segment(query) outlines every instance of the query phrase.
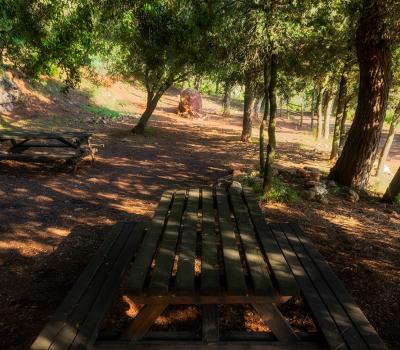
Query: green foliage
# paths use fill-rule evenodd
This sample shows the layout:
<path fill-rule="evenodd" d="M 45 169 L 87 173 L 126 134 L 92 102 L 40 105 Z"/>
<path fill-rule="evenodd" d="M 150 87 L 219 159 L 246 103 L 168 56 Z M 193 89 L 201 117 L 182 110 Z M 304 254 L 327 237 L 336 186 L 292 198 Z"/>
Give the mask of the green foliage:
<path fill-rule="evenodd" d="M 89 105 L 82 104 L 81 107 L 84 111 L 88 112 L 104 117 L 111 119 L 118 119 L 123 113 L 109 109 L 109 108 L 101 106 Z"/>
<path fill-rule="evenodd" d="M 242 176 L 240 180 L 242 184 L 252 188 L 256 195 L 258 199 L 265 201 L 289 203 L 298 202 L 300 199 L 300 197 L 296 190 L 289 185 L 280 180 L 278 177 L 274 177 L 272 183 L 272 188 L 267 194 L 263 195 L 263 187 L 262 178 L 260 177 L 258 172 L 254 171 L 249 174 Z"/>

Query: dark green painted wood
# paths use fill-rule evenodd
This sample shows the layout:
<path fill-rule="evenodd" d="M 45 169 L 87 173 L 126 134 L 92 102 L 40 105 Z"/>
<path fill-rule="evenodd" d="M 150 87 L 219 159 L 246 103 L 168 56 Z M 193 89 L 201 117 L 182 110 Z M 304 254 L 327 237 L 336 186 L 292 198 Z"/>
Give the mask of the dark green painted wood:
<path fill-rule="evenodd" d="M 128 292 L 134 294 L 141 294 L 148 273 L 158 245 L 161 236 L 164 230 L 164 226 L 168 216 L 169 209 L 173 200 L 173 191 L 165 191 L 162 195 L 154 216 L 151 222 L 131 269 L 129 272 L 125 287 Z"/>
<path fill-rule="evenodd" d="M 218 215 L 221 238 L 225 273 L 225 275 L 227 286 L 227 292 L 231 294 L 242 295 L 247 293 L 247 288 L 240 256 L 236 240 L 235 233 L 234 234 L 231 218 L 231 214 L 228 201 L 227 193 L 221 189 L 217 189 L 216 193 L 218 208 Z"/>
<path fill-rule="evenodd" d="M 184 216 L 181 242 L 180 247 L 178 265 L 176 279 L 176 290 L 180 292 L 194 293 L 195 285 L 195 262 L 196 254 L 197 230 L 200 194 L 199 189 L 190 189 L 188 195 L 187 207 Z"/>
<path fill-rule="evenodd" d="M 319 328 L 324 336 L 328 344 L 331 349 L 342 350 L 349 349 L 341 335 L 339 330 L 336 324 L 310 279 L 307 274 L 281 228 L 278 224 L 270 224 L 269 226 L 271 229 L 300 287 L 305 301 L 309 307 Z"/>
<path fill-rule="evenodd" d="M 259 207 L 255 196 L 251 190 L 245 187 L 244 192 L 245 198 L 249 213 L 265 255 L 269 263 L 270 269 L 277 283 L 281 295 L 288 296 L 295 296 L 299 291 L 299 289 L 295 279 L 283 255 L 281 250 L 265 220 L 260 208 Z"/>
<path fill-rule="evenodd" d="M 201 267 L 202 271 L 201 276 L 201 293 L 208 295 L 213 294 L 218 295 L 220 291 L 220 269 L 218 259 L 218 252 L 216 228 L 214 208 L 214 196 L 211 188 L 202 188 L 202 230 Z"/>
<path fill-rule="evenodd" d="M 250 221 L 249 215 L 240 193 L 234 189 L 229 191 L 229 192 L 236 221 L 246 259 L 253 285 L 255 295 L 273 295 L 275 292 L 269 274 L 268 268 L 258 244 L 257 239 Z"/>
<path fill-rule="evenodd" d="M 179 234 L 182 217 L 186 196 L 186 191 L 182 190 L 176 192 L 169 219 L 166 225 L 165 231 L 159 246 L 158 254 L 155 260 L 155 265 L 148 289 L 149 294 L 154 295 L 160 295 L 168 293 L 171 276 Z"/>

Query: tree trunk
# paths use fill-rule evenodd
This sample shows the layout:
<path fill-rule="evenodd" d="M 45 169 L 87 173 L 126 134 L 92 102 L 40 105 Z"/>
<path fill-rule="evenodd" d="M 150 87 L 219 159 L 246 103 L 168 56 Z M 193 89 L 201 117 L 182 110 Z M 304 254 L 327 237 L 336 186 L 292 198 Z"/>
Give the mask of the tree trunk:
<path fill-rule="evenodd" d="M 246 142 L 250 142 L 252 135 L 252 114 L 254 102 L 254 86 L 253 77 L 251 74 L 247 74 L 245 80 L 244 104 L 243 123 L 241 141 Z"/>
<path fill-rule="evenodd" d="M 394 202 L 396 198 L 400 193 L 400 166 L 394 177 L 390 183 L 382 199 L 383 202 L 392 203 Z"/>
<path fill-rule="evenodd" d="M 224 92 L 223 99 L 222 103 L 223 111 L 222 115 L 225 117 L 230 117 L 231 115 L 230 106 L 231 108 L 231 86 L 229 83 L 225 83 L 224 88 Z"/>
<path fill-rule="evenodd" d="M 318 91 L 316 100 L 317 118 L 317 135 L 316 133 L 317 140 L 321 140 L 322 138 L 323 118 L 323 111 L 322 102 L 323 88 L 320 88 Z"/>
<path fill-rule="evenodd" d="M 339 151 L 338 155 L 340 155 L 343 149 L 345 142 L 347 138 L 346 129 L 346 124 L 348 113 L 348 102 L 347 98 L 344 104 L 343 115 L 343 116 L 341 120 L 340 131 Z"/>
<path fill-rule="evenodd" d="M 276 146 L 275 130 L 276 126 L 276 118 L 277 102 L 276 93 L 277 75 L 278 69 L 277 54 L 273 52 L 271 56 L 270 71 L 269 96 L 270 113 L 269 118 L 268 133 L 268 137 L 267 154 L 264 169 L 263 190 L 264 194 L 268 192 L 272 187 L 273 173 L 273 169 L 272 167 L 274 162 Z"/>
<path fill-rule="evenodd" d="M 257 119 L 259 114 L 261 110 L 261 106 L 263 102 L 263 96 L 256 98 L 253 107 L 253 117 Z"/>
<path fill-rule="evenodd" d="M 269 114 L 269 94 L 270 72 L 270 65 L 268 60 L 265 60 L 263 74 L 264 72 L 264 111 L 263 118 L 260 124 L 259 147 L 259 161 L 260 175 L 264 174 L 265 161 L 265 157 L 264 146 L 265 148 L 264 134 L 265 124 L 267 123 Z"/>
<path fill-rule="evenodd" d="M 280 100 L 279 115 L 279 117 L 282 117 L 283 113 L 283 100 L 281 96 Z"/>
<path fill-rule="evenodd" d="M 300 123 L 300 127 L 301 129 L 303 125 L 304 115 L 304 108 L 303 101 L 302 99 L 301 106 L 301 110 Z"/>
<path fill-rule="evenodd" d="M 341 126 L 344 114 L 344 108 L 346 100 L 347 92 L 347 72 L 343 71 L 340 82 L 339 86 L 338 97 L 337 107 L 336 111 L 335 124 L 333 136 L 332 148 L 331 151 L 330 160 L 336 159 L 338 157 L 339 151 L 340 138 Z"/>
<path fill-rule="evenodd" d="M 194 89 L 197 89 L 195 90 L 200 91 L 201 87 L 201 80 L 202 80 L 201 76 L 196 76 L 194 80 Z"/>
<path fill-rule="evenodd" d="M 324 139 L 329 139 L 330 123 L 330 119 L 332 108 L 333 101 L 331 98 L 331 94 L 329 91 L 325 91 L 323 105 L 323 113 L 324 117 L 323 124 L 323 135 Z"/>
<path fill-rule="evenodd" d="M 288 98 L 286 101 L 286 115 L 288 122 L 290 119 L 290 111 L 289 107 L 290 101 Z"/>
<path fill-rule="evenodd" d="M 311 114 L 310 129 L 313 130 L 314 126 L 314 122 L 315 108 L 315 85 L 312 91 L 311 109 Z"/>
<path fill-rule="evenodd" d="M 357 54 L 360 70 L 360 77 L 357 110 L 341 155 L 335 165 L 331 170 L 329 177 L 340 184 L 357 188 L 362 188 L 366 186 L 378 150 L 384 118 L 387 106 L 388 94 L 391 81 L 391 43 L 384 33 L 386 24 L 381 14 L 377 0 L 364 0 L 364 6 L 357 30 L 356 41 Z"/>
<path fill-rule="evenodd" d="M 148 122 L 157 105 L 159 100 L 163 94 L 162 92 L 159 92 L 155 94 L 151 92 L 147 92 L 147 103 L 146 108 L 139 120 L 139 121 L 135 127 L 131 130 L 134 133 L 139 134 L 143 134 Z"/>
<path fill-rule="evenodd" d="M 396 127 L 397 127 L 400 121 L 400 103 L 399 103 L 396 108 L 395 113 L 391 122 L 387 138 L 380 154 L 377 171 L 377 176 L 379 177 L 383 174 L 384 166 L 395 136 Z"/>
<path fill-rule="evenodd" d="M 216 81 L 215 86 L 215 94 L 218 94 L 219 90 L 219 81 Z"/>

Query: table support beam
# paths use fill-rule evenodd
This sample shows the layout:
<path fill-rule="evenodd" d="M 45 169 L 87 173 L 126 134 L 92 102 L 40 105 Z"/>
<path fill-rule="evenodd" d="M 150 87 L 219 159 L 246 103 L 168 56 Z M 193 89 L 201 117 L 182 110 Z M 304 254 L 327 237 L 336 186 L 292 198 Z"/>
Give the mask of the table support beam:
<path fill-rule="evenodd" d="M 278 340 L 284 342 L 294 342 L 299 340 L 299 339 L 287 321 L 284 317 L 279 310 L 276 305 L 272 304 L 252 304 L 253 308 L 259 313 L 263 320 Z"/>

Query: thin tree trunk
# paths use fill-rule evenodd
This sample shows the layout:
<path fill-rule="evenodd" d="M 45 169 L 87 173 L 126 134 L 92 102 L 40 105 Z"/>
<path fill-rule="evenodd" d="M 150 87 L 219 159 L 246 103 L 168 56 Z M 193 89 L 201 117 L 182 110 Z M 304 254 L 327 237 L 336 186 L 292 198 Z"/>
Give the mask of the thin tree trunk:
<path fill-rule="evenodd" d="M 340 131 L 339 151 L 338 155 L 340 156 L 340 155 L 342 151 L 347 137 L 346 130 L 346 124 L 348 113 L 348 100 L 347 98 L 344 104 L 343 115 L 343 116 L 341 120 Z"/>
<path fill-rule="evenodd" d="M 290 119 L 290 111 L 289 107 L 290 101 L 288 98 L 286 101 L 286 115 L 288 122 Z"/>
<path fill-rule="evenodd" d="M 314 126 L 315 107 L 315 87 L 314 85 L 312 92 L 311 109 L 311 114 L 310 129 L 313 130 Z"/>
<path fill-rule="evenodd" d="M 273 173 L 273 165 L 275 156 L 276 148 L 276 139 L 275 135 L 277 102 L 276 93 L 277 75 L 278 69 L 277 54 L 272 52 L 271 59 L 270 73 L 269 96 L 269 100 L 270 110 L 268 130 L 268 137 L 267 154 L 264 169 L 263 190 L 264 194 L 268 192 L 272 187 Z"/>
<path fill-rule="evenodd" d="M 301 110 L 300 123 L 300 127 L 301 129 L 303 125 L 304 115 L 304 108 L 303 101 L 302 99 L 301 106 Z"/>
<path fill-rule="evenodd" d="M 279 117 L 282 117 L 283 113 L 283 100 L 281 96 L 280 100 L 279 115 Z"/>
<path fill-rule="evenodd" d="M 215 86 L 215 94 L 218 94 L 219 90 L 219 81 L 216 81 Z"/>
<path fill-rule="evenodd" d="M 392 203 L 394 202 L 396 198 L 400 193 L 400 166 L 394 177 L 390 183 L 382 199 L 383 202 Z"/>
<path fill-rule="evenodd" d="M 244 104 L 243 123 L 241 141 L 246 142 L 250 142 L 252 135 L 252 114 L 254 102 L 254 86 L 253 77 L 249 72 L 246 76 L 245 83 Z"/>
<path fill-rule="evenodd" d="M 388 136 L 382 149 L 380 154 L 377 171 L 377 176 L 379 177 L 383 174 L 384 166 L 395 136 L 396 127 L 397 127 L 400 121 L 400 103 L 399 103 L 396 108 L 395 113 L 391 122 L 388 134 Z"/>
<path fill-rule="evenodd" d="M 336 111 L 335 124 L 333 136 L 332 149 L 331 148 L 330 160 L 336 159 L 338 157 L 339 151 L 341 124 L 343 119 L 344 113 L 344 107 L 346 102 L 347 90 L 347 72 L 344 70 L 342 74 L 339 86 L 338 97 L 337 107 Z"/>
<path fill-rule="evenodd" d="M 357 110 L 341 155 L 335 165 L 331 170 L 329 177 L 341 185 L 352 186 L 356 188 L 366 187 L 378 149 L 384 118 L 386 112 L 388 96 L 391 80 L 391 41 L 384 36 L 386 24 L 381 14 L 380 3 L 376 0 L 365 0 L 357 31 L 356 40 L 357 55 L 360 69 L 360 78 Z"/>
<path fill-rule="evenodd" d="M 195 90 L 200 91 L 201 87 L 201 80 L 202 80 L 201 76 L 196 76 L 194 80 L 194 89 L 197 89 Z"/>
<path fill-rule="evenodd" d="M 331 98 L 331 94 L 329 91 L 325 91 L 325 93 L 323 105 L 323 113 L 324 117 L 323 124 L 323 135 L 324 139 L 329 139 L 330 123 L 330 119 L 332 107 L 333 102 Z"/>
<path fill-rule="evenodd" d="M 155 94 L 148 92 L 147 95 L 147 103 L 146 108 L 139 120 L 139 122 L 134 127 L 131 131 L 134 133 L 139 134 L 143 134 L 146 126 L 156 107 L 159 101 L 159 100 L 163 94 L 162 92 L 159 92 Z"/>
<path fill-rule="evenodd" d="M 260 175 L 264 175 L 265 159 L 265 154 L 264 149 L 265 145 L 264 136 L 265 124 L 267 123 L 269 114 L 269 95 L 270 73 L 270 65 L 268 60 L 265 60 L 263 73 L 264 75 L 264 111 L 263 118 L 260 124 L 259 145 L 259 161 Z"/>
<path fill-rule="evenodd" d="M 322 97 L 323 93 L 323 88 L 320 88 L 317 94 L 316 104 L 317 114 L 317 132 L 316 136 L 317 140 L 321 140 L 322 138 L 323 117 Z"/>
<path fill-rule="evenodd" d="M 223 110 L 222 115 L 225 117 L 230 117 L 231 115 L 230 106 L 231 108 L 231 90 L 232 88 L 230 84 L 226 82 L 224 86 L 224 92 L 222 104 Z"/>
<path fill-rule="evenodd" d="M 253 107 L 253 117 L 257 119 L 259 114 L 261 110 L 261 106 L 263 102 L 263 96 L 256 98 Z"/>

